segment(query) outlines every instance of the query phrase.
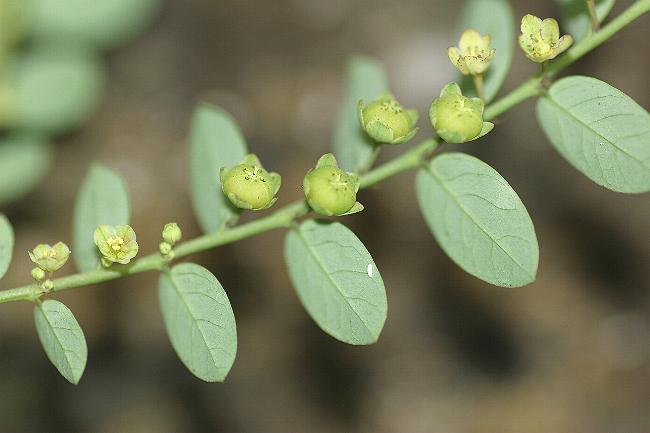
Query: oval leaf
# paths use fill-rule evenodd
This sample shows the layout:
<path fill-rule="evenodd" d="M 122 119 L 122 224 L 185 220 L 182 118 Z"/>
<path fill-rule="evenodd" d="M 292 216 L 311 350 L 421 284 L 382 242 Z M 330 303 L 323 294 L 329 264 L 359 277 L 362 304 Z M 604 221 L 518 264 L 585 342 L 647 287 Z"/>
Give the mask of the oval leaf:
<path fill-rule="evenodd" d="M 285 256 L 291 280 L 304 307 L 321 329 L 335 338 L 346 343 L 357 345 L 371 344 L 377 341 L 385 322 L 387 314 L 387 300 L 384 284 L 375 263 L 366 248 L 354 233 L 340 223 L 308 220 L 288 233 L 285 242 Z"/>
<path fill-rule="evenodd" d="M 85 0 L 38 0 L 31 3 L 32 7 L 30 18 L 33 31 L 39 39 L 56 38 L 78 43 L 85 42 L 101 48 L 110 48 L 123 43 L 137 34 L 153 17 L 160 2 L 159 0 L 104 0 L 97 2 L 89 2 Z"/>
<path fill-rule="evenodd" d="M 219 172 L 221 167 L 231 167 L 241 162 L 247 152 L 247 147 L 244 139 L 237 125 L 228 113 L 218 107 L 207 104 L 201 104 L 195 111 L 193 115 L 190 136 L 190 146 L 191 196 L 194 209 L 203 232 L 208 233 L 221 229 L 227 224 L 236 220 L 239 213 L 222 192 Z"/>
<path fill-rule="evenodd" d="M 195 264 L 185 263 L 176 266 L 168 273 L 162 274 L 159 283 L 159 299 L 166 328 L 173 347 L 185 366 L 197 377 L 208 382 L 223 381 L 232 367 L 236 355 L 237 343 L 235 318 L 227 296 L 219 281 L 207 269 Z"/>
<path fill-rule="evenodd" d="M 45 140 L 34 136 L 22 135 L 11 135 L 0 140 L 0 203 L 7 203 L 15 200 L 30 192 L 38 186 L 52 166 L 54 153 L 51 144 Z"/>
<path fill-rule="evenodd" d="M 96 53 L 66 45 L 57 45 L 51 44 L 37 47 L 18 55 L 10 64 L 7 84 L 11 92 L 12 102 L 12 111 L 10 119 L 10 126 L 20 129 L 38 131 L 49 135 L 65 133 L 79 127 L 88 120 L 95 111 L 101 100 L 107 80 L 104 64 Z"/>
<path fill-rule="evenodd" d="M 87 271 L 100 266 L 100 256 L 93 239 L 94 230 L 100 225 L 110 225 L 115 226 L 129 224 L 129 202 L 128 191 L 122 178 L 111 169 L 103 165 L 95 164 L 90 169 L 82 185 L 76 201 L 73 219 L 73 255 L 76 265 L 80 271 Z"/>
<path fill-rule="evenodd" d="M 5 215 L 0 214 L 0 279 L 4 276 L 7 271 L 12 259 L 14 244 L 14 235 L 12 227 Z"/>
<path fill-rule="evenodd" d="M 563 26 L 565 31 L 571 35 L 577 41 L 581 40 L 590 33 L 592 26 L 591 19 L 586 0 L 559 0 L 562 7 Z M 603 22 L 615 4 L 615 0 L 596 0 L 596 12 L 599 22 Z"/>
<path fill-rule="evenodd" d="M 346 92 L 343 104 L 340 109 L 334 133 L 333 150 L 340 166 L 343 170 L 358 172 L 368 167 L 373 157 L 376 145 L 362 129 L 359 121 L 358 110 L 358 100 L 363 100 L 367 103 L 377 98 L 380 94 L 388 89 L 389 85 L 387 76 L 380 62 L 372 58 L 363 56 L 355 56 L 350 59 L 347 66 Z"/>
<path fill-rule="evenodd" d="M 61 374 L 70 382 L 74 384 L 78 383 L 84 371 L 87 360 L 87 345 L 83 332 L 73 314 L 64 304 L 55 300 L 46 300 L 34 308 L 34 318 L 39 339 L 49 359 Z"/>
<path fill-rule="evenodd" d="M 539 99 L 537 106 L 537 117 L 548 138 L 558 151 L 576 168 L 599 185 L 618 192 L 637 193 L 650 191 L 650 114 L 625 94 L 608 84 L 594 78 L 578 76 L 561 79 L 553 85 L 545 96 Z"/>
<path fill-rule="evenodd" d="M 510 69 L 516 37 L 515 32 L 515 21 L 509 0 L 467 0 L 461 13 L 457 33 L 458 38 L 465 29 L 472 28 L 478 31 L 483 35 L 491 35 L 491 46 L 496 48 L 496 54 L 485 76 L 484 88 L 486 103 L 490 101 L 496 96 Z M 471 77 L 463 77 L 462 83 L 463 93 L 469 96 L 477 96 Z M 459 41 L 455 40 L 454 45 Z"/>
<path fill-rule="evenodd" d="M 518 287 L 534 282 L 538 264 L 538 245 L 532 221 L 520 199 L 512 188 L 493 168 L 474 157 L 460 153 L 446 153 L 435 158 L 425 167 L 419 170 L 416 180 L 416 189 L 420 208 L 430 229 L 446 254 L 465 271 L 489 283 L 505 287 Z"/>

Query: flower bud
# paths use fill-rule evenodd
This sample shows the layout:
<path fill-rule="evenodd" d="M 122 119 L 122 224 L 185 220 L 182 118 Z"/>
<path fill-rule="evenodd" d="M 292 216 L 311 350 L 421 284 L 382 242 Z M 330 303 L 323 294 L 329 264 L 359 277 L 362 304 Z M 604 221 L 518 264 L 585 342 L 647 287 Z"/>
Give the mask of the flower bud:
<path fill-rule="evenodd" d="M 552 18 L 548 18 L 543 20 L 533 15 L 528 14 L 523 17 L 521 23 L 521 34 L 519 37 L 519 42 L 520 46 L 528 58 L 534 62 L 541 63 L 554 58 L 569 48 L 573 42 L 573 38 L 569 35 L 560 36 L 558 21 Z"/>
<path fill-rule="evenodd" d="M 52 246 L 45 244 L 39 244 L 30 252 L 28 252 L 30 259 L 41 269 L 46 272 L 54 272 L 61 268 L 67 261 L 70 255 L 70 251 L 68 247 L 65 243 L 59 242 Z"/>
<path fill-rule="evenodd" d="M 177 242 L 181 240 L 182 236 L 182 231 L 176 223 L 169 223 L 164 226 L 163 230 L 162 235 L 163 240 L 171 246 L 175 245 Z"/>
<path fill-rule="evenodd" d="M 492 123 L 483 121 L 483 117 L 484 105 L 482 100 L 478 98 L 468 98 L 463 96 L 459 86 L 455 83 L 450 83 L 443 88 L 439 98 L 433 101 L 429 112 L 429 116 L 432 124 L 438 135 L 444 140 L 449 143 L 464 143 L 478 138 L 486 134 L 492 130 L 494 126 Z"/>
<path fill-rule="evenodd" d="M 164 256 L 169 254 L 172 250 L 172 246 L 170 243 L 166 242 L 161 242 L 159 245 L 159 250 L 162 256 L 163 255 Z"/>
<path fill-rule="evenodd" d="M 107 225 L 101 225 L 94 231 L 94 241 L 99 250 L 102 255 L 102 264 L 106 267 L 110 266 L 112 263 L 127 264 L 136 256 L 139 248 L 134 230 L 128 225 L 117 226 L 115 227 Z"/>
<path fill-rule="evenodd" d="M 398 144 L 406 142 L 414 137 L 418 129 L 415 125 L 419 116 L 416 110 L 406 110 L 395 100 L 391 94 L 386 92 L 378 99 L 366 105 L 360 100 L 358 105 L 359 117 L 362 128 L 372 139 L 379 143 L 386 144 Z"/>
<path fill-rule="evenodd" d="M 481 75 L 487 70 L 496 51 L 496 49 L 490 47 L 491 36 L 487 35 L 483 36 L 474 29 L 467 29 L 462 33 L 459 43 L 459 47 L 449 47 L 448 52 L 449 58 L 456 68 L 464 75 Z"/>
<path fill-rule="evenodd" d="M 38 267 L 36 267 L 31 270 L 31 275 L 35 281 L 39 282 L 43 280 L 46 276 L 45 271 Z"/>
<path fill-rule="evenodd" d="M 360 212 L 364 207 L 355 199 L 360 185 L 359 177 L 352 173 L 347 173 L 339 168 L 335 158 L 331 153 L 321 156 L 315 168 L 309 171 L 304 178 L 303 187 L 308 204 L 317 213 L 328 216 L 339 216 Z"/>
<path fill-rule="evenodd" d="M 276 195 L 281 185 L 281 176 L 276 173 L 269 173 L 262 166 L 258 158 L 252 154 L 248 154 L 240 164 L 230 169 L 222 167 L 220 172 L 222 189 L 224 193 L 234 206 L 242 209 L 259 210 L 268 208 L 274 204 L 277 199 Z"/>
<path fill-rule="evenodd" d="M 42 286 L 41 286 L 44 290 L 49 291 L 53 290 L 54 286 L 53 282 L 52 281 L 48 279 L 43 282 Z"/>

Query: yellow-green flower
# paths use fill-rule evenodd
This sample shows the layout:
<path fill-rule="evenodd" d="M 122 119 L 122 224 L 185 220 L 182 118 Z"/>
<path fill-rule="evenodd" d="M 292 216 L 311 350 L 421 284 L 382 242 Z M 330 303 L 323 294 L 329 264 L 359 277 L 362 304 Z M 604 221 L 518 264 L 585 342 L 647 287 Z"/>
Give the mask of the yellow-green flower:
<path fill-rule="evenodd" d="M 569 48 L 573 42 L 573 38 L 569 35 L 560 36 L 559 26 L 557 21 L 551 17 L 543 20 L 533 15 L 528 14 L 523 17 L 521 23 L 521 34 L 519 37 L 519 42 L 520 46 L 528 58 L 534 62 L 541 63 L 554 58 Z"/>
<path fill-rule="evenodd" d="M 481 75 L 487 70 L 497 49 L 490 47 L 491 37 L 488 35 L 483 36 L 477 31 L 473 29 L 467 29 L 462 33 L 458 47 L 449 47 L 448 52 L 449 58 L 455 67 L 464 75 Z"/>
<path fill-rule="evenodd" d="M 94 241 L 102 255 L 102 263 L 107 267 L 113 263 L 128 264 L 137 254 L 139 248 L 134 230 L 128 225 L 117 226 L 115 227 L 107 225 L 101 225 L 94 231 Z"/>
<path fill-rule="evenodd" d="M 353 173 L 348 173 L 339 168 L 336 160 L 333 154 L 327 153 L 320 158 L 315 168 L 307 173 L 303 181 L 303 189 L 309 206 L 317 213 L 328 216 L 339 216 L 351 214 L 363 210 L 363 206 L 355 199 L 360 186 L 359 177 Z"/>
<path fill-rule="evenodd" d="M 70 251 L 67 245 L 61 241 L 52 246 L 44 244 L 37 245 L 32 251 L 28 252 L 30 259 L 41 269 L 46 272 L 54 272 L 61 268 L 67 261 L 70 255 Z"/>
<path fill-rule="evenodd" d="M 264 169 L 258 158 L 253 154 L 248 154 L 240 164 L 230 169 L 223 167 L 220 170 L 221 182 L 223 192 L 234 206 L 242 209 L 255 210 L 260 210 L 270 208 L 277 200 L 276 195 L 281 185 L 281 176 L 277 173 L 270 173 Z"/>
<path fill-rule="evenodd" d="M 358 107 L 359 113 L 359 118 L 362 128 L 374 141 L 384 144 L 400 144 L 408 141 L 414 137 L 418 129 L 415 125 L 418 119 L 418 114 L 416 110 L 406 110 L 390 93 L 386 92 L 376 100 L 366 105 L 363 101 L 359 101 Z"/>
<path fill-rule="evenodd" d="M 444 87 L 440 94 L 440 97 L 434 100 L 430 108 L 429 114 L 432 125 L 440 137 L 448 143 L 462 143 L 477 139 L 490 132 L 494 126 L 492 123 L 483 121 L 484 102 L 479 98 L 468 98 L 462 95 L 460 87 L 455 83 L 450 83 Z"/>

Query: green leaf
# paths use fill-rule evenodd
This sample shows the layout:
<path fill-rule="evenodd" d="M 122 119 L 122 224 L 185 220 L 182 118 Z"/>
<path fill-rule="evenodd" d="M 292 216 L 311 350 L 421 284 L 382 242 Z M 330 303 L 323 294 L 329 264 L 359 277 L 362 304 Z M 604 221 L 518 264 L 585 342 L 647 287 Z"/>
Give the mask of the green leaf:
<path fill-rule="evenodd" d="M 37 187 L 51 168 L 53 161 L 54 152 L 51 144 L 45 140 L 34 136 L 14 134 L 0 139 L 0 204 L 17 200 Z"/>
<path fill-rule="evenodd" d="M 222 229 L 227 224 L 235 221 L 239 213 L 223 193 L 221 188 L 220 173 L 221 167 L 231 167 L 239 164 L 248 152 L 245 141 L 236 123 L 226 111 L 218 107 L 203 103 L 198 106 L 193 115 L 190 137 L 190 146 L 191 196 L 194 209 L 203 232 L 207 233 Z"/>
<path fill-rule="evenodd" d="M 75 204 L 73 220 L 73 227 L 72 250 L 76 265 L 80 271 L 88 271 L 100 266 L 100 256 L 93 239 L 94 230 L 100 225 L 108 225 L 115 226 L 128 224 L 130 211 L 128 191 L 122 178 L 111 169 L 103 165 L 95 164 L 90 169 L 82 185 Z"/>
<path fill-rule="evenodd" d="M 14 244 L 14 235 L 12 227 L 5 215 L 0 213 L 0 279 L 4 276 L 7 271 L 12 259 Z"/>
<path fill-rule="evenodd" d="M 388 90 L 389 85 L 387 76 L 380 62 L 373 58 L 362 56 L 354 56 L 348 61 L 347 72 L 346 94 L 338 116 L 333 139 L 333 150 L 341 168 L 347 171 L 357 172 L 366 168 L 372 160 L 376 145 L 363 130 L 360 124 L 358 112 L 358 104 L 361 99 L 368 103 L 378 98 L 384 91 Z"/>
<path fill-rule="evenodd" d="M 484 35 L 491 35 L 491 46 L 496 48 L 496 53 L 487 72 L 485 74 L 484 81 L 485 103 L 489 102 L 496 96 L 508 73 L 511 66 L 516 37 L 515 30 L 515 20 L 509 0 L 466 0 L 457 29 L 458 39 L 465 29 L 472 28 Z M 464 76 L 461 82 L 464 96 L 477 96 L 471 76 Z"/>
<path fill-rule="evenodd" d="M 87 345 L 83 332 L 73 314 L 64 304 L 55 300 L 47 300 L 34 307 L 34 318 L 37 332 L 41 343 L 49 359 L 61 374 L 71 383 L 78 384 L 84 371 L 87 360 Z"/>
<path fill-rule="evenodd" d="M 11 115 L 9 122 L 11 127 L 50 134 L 60 134 L 68 132 L 83 125 L 95 111 L 101 100 L 106 82 L 106 75 L 102 60 L 94 53 L 66 46 L 46 44 L 21 54 L 11 62 L 7 84 L 10 90 Z"/>
<path fill-rule="evenodd" d="M 419 170 L 416 180 L 416 191 L 421 211 L 431 231 L 446 254 L 465 271 L 491 284 L 506 287 L 519 287 L 534 282 L 537 270 L 539 251 L 533 224 L 521 200 L 507 182 L 493 168 L 476 158 L 462 153 L 445 153 L 435 158 L 425 167 Z"/>
<path fill-rule="evenodd" d="M 565 32 L 573 36 L 576 42 L 580 40 L 590 33 L 592 27 L 591 20 L 586 0 L 558 0 L 562 8 L 562 14 L 563 20 L 562 25 Z M 596 14 L 600 22 L 603 22 L 612 9 L 616 0 L 596 0 Z"/>
<path fill-rule="evenodd" d="M 33 31 L 40 39 L 62 39 L 67 42 L 80 43 L 87 43 L 99 48 L 110 48 L 122 44 L 132 38 L 138 33 L 150 22 L 158 8 L 160 0 L 104 0 L 92 2 L 85 0 L 39 0 L 31 2 L 33 6 L 30 16 Z"/>
<path fill-rule="evenodd" d="M 159 283 L 159 299 L 166 328 L 173 347 L 185 366 L 197 377 L 208 382 L 223 381 L 232 367 L 236 355 L 237 343 L 235 318 L 227 296 L 219 281 L 206 269 L 193 263 L 185 263 L 175 266 L 170 272 L 162 274 Z"/>
<path fill-rule="evenodd" d="M 387 301 L 385 287 L 376 265 L 366 248 L 353 232 L 340 223 L 309 220 L 288 232 L 285 242 L 285 256 L 290 278 L 304 307 L 322 330 L 337 339 L 346 343 L 357 345 L 371 344 L 377 341 L 385 322 L 387 314 Z"/>
<path fill-rule="evenodd" d="M 596 183 L 617 192 L 637 193 L 650 191 L 650 114 L 629 97 L 617 89 L 594 78 L 578 76 L 571 76 L 558 81 L 551 87 L 545 96 L 539 99 L 537 106 L 537 117 L 548 138 L 558 151 L 576 168 Z"/>

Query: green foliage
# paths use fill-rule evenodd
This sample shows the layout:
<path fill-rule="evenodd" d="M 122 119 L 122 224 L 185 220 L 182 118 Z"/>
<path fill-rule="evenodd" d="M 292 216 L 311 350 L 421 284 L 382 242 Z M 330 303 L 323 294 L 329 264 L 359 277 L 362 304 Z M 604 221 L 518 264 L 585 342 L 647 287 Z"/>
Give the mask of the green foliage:
<path fill-rule="evenodd" d="M 0 213 L 0 279 L 4 276 L 7 271 L 12 259 L 14 244 L 14 236 L 13 229 L 6 216 Z"/>
<path fill-rule="evenodd" d="M 309 220 L 289 231 L 285 241 L 285 257 L 291 280 L 305 309 L 323 330 L 334 337 L 349 344 L 364 345 L 376 342 L 384 325 L 387 313 L 387 301 L 384 285 L 378 270 L 372 258 L 360 240 L 344 225 L 334 222 L 330 223 Z"/>
<path fill-rule="evenodd" d="M 562 7 L 563 25 L 567 32 L 572 35 L 577 42 L 590 34 L 592 27 L 591 19 L 586 0 L 558 0 Z M 600 23 L 603 21 L 611 11 L 616 1 L 617 0 L 596 0 L 596 13 Z"/>
<path fill-rule="evenodd" d="M 363 130 L 358 119 L 358 105 L 360 100 L 372 101 L 388 89 L 388 79 L 382 65 L 375 59 L 363 56 L 355 56 L 348 61 L 347 72 L 346 92 L 336 125 L 333 140 L 333 149 L 341 168 L 347 171 L 359 171 L 365 169 L 371 164 L 376 146 L 372 140 Z"/>
<path fill-rule="evenodd" d="M 467 272 L 489 283 L 505 287 L 519 287 L 535 281 L 539 252 L 533 224 L 523 204 L 512 188 L 493 168 L 474 157 L 460 153 L 446 153 L 434 158 L 426 167 L 419 170 L 416 181 L 417 195 L 421 210 L 429 227 L 440 245 L 450 258 Z"/>
<path fill-rule="evenodd" d="M 538 119 L 548 138 L 555 147 L 571 164 L 596 183 L 617 192 L 634 193 L 650 191 L 650 147 L 648 143 L 650 136 L 650 115 L 630 98 L 616 88 L 594 78 L 578 76 L 573 76 L 557 81 L 539 101 L 537 107 Z"/>
<path fill-rule="evenodd" d="M 55 300 L 47 300 L 35 306 L 34 311 L 34 318 L 37 332 L 42 345 L 48 357 L 60 373 L 71 383 L 77 384 L 83 374 L 87 360 L 87 345 L 83 332 L 73 314 L 64 304 Z"/>
<path fill-rule="evenodd" d="M 100 58 L 91 52 L 66 46 L 46 44 L 20 54 L 11 62 L 7 83 L 10 93 L 9 126 L 49 134 L 61 134 L 77 128 L 87 121 L 94 112 L 103 94 L 106 82 L 104 67 Z"/>
<path fill-rule="evenodd" d="M 192 120 L 190 139 L 190 155 L 191 195 L 193 206 L 201 228 L 206 233 L 222 229 L 228 224 L 236 221 L 238 214 L 237 210 L 223 193 L 221 183 L 219 171 L 221 167 L 232 167 L 240 163 L 248 153 L 246 144 L 241 132 L 232 117 L 221 108 L 207 104 L 201 104 L 194 113 Z"/>
<path fill-rule="evenodd" d="M 97 164 L 92 166 L 84 180 L 77 198 L 74 211 L 72 249 L 77 268 L 82 271 L 87 271 L 100 266 L 100 257 L 93 236 L 96 229 L 99 225 L 120 226 L 128 224 L 130 210 L 128 192 L 125 184 L 119 175 L 106 166 Z"/>
<path fill-rule="evenodd" d="M 42 180 L 50 169 L 53 162 L 53 152 L 51 144 L 45 140 L 36 136 L 23 134 L 14 134 L 0 139 L 0 204 L 13 201 L 34 189 Z"/>
<path fill-rule="evenodd" d="M 159 5 L 160 0 L 103 0 L 99 1 L 77 0 L 31 0 L 32 6 L 30 17 L 32 31 L 39 39 L 56 39 L 68 41 L 72 43 L 85 43 L 98 48 L 112 48 L 125 42 L 136 34 L 151 20 Z"/>
<path fill-rule="evenodd" d="M 196 376 L 205 381 L 212 382 L 223 381 L 232 367 L 236 354 L 237 346 L 235 318 L 227 296 L 219 281 L 206 269 L 193 263 L 184 263 L 176 266 L 169 271 L 162 274 L 159 283 L 159 299 L 166 328 L 173 347 L 185 366 Z"/>
<path fill-rule="evenodd" d="M 485 102 L 489 102 L 496 96 L 506 77 L 511 66 L 515 42 L 515 19 L 508 0 L 466 0 L 457 27 L 458 35 L 468 28 L 475 29 L 483 35 L 491 35 L 491 46 L 497 50 L 489 69 L 486 73 L 484 86 Z M 462 79 L 463 93 L 468 96 L 477 96 L 471 77 L 467 76 Z"/>

